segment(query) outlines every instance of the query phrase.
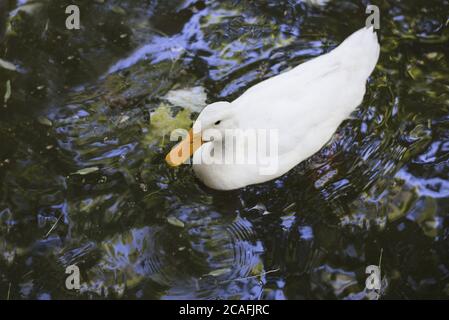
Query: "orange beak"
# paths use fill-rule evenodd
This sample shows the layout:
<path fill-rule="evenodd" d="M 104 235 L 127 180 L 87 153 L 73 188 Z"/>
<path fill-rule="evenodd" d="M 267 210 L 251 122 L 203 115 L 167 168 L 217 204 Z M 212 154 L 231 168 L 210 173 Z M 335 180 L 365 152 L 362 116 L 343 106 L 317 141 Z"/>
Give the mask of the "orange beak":
<path fill-rule="evenodd" d="M 165 159 L 168 165 L 173 166 L 171 167 L 176 167 L 182 164 L 186 161 L 199 149 L 202 144 L 201 133 L 193 133 L 193 129 L 190 129 L 187 137 L 171 149 L 171 150 L 167 155 Z"/>

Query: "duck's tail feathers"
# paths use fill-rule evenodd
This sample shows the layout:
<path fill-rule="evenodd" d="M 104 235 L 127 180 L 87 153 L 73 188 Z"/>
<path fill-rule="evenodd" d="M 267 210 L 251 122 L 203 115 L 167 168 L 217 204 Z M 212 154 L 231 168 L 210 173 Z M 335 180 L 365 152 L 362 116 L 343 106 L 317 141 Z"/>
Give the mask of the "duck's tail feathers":
<path fill-rule="evenodd" d="M 352 69 L 366 79 L 372 73 L 378 61 L 380 50 L 380 46 L 378 42 L 377 35 L 372 26 L 368 28 L 365 27 L 355 32 L 343 41 L 338 47 L 333 50 L 333 54 L 338 55 L 341 64 L 348 68 Z"/>

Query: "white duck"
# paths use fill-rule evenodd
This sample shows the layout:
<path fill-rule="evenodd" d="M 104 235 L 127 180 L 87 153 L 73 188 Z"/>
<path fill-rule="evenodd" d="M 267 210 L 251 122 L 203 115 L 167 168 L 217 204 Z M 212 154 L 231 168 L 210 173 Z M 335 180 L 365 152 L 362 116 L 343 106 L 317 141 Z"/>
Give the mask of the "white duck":
<path fill-rule="evenodd" d="M 233 102 L 216 102 L 205 107 L 194 124 L 189 137 L 173 148 L 166 158 L 167 162 L 173 166 L 182 164 L 193 155 L 193 169 L 198 178 L 211 188 L 222 190 L 231 190 L 267 181 L 279 177 L 321 149 L 330 139 L 338 127 L 363 100 L 366 82 L 376 65 L 380 49 L 373 27 L 362 29 L 354 33 L 332 51 L 313 59 L 279 75 L 266 80 L 250 88 Z M 270 160 L 275 160 L 276 165 L 273 170 L 262 170 L 263 165 L 261 161 L 254 162 L 222 162 L 223 155 L 235 151 L 233 145 L 227 142 L 225 132 L 232 130 L 259 129 L 277 130 L 277 139 L 276 152 L 270 155 Z M 244 152 L 251 152 L 247 142 L 244 146 Z M 201 161 L 205 154 L 209 161 Z M 211 130 L 219 134 L 210 134 Z"/>

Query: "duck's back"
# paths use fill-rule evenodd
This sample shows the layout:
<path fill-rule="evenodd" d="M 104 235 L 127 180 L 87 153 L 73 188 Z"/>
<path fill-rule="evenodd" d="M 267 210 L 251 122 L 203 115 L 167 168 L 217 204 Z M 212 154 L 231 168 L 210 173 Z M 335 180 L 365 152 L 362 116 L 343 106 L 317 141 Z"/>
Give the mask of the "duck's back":
<path fill-rule="evenodd" d="M 356 32 L 331 52 L 316 58 L 280 75 L 262 82 L 250 88 L 240 97 L 232 102 L 239 129 L 276 129 L 279 134 L 278 159 L 275 171 L 269 174 L 262 174 L 258 165 L 227 165 L 219 164 L 193 166 L 197 176 L 207 185 L 215 189 L 230 190 L 270 180 L 280 176 L 319 150 L 331 137 L 340 124 L 361 102 L 365 93 L 366 80 L 376 65 L 379 53 L 379 46 L 374 30 L 365 28 Z M 203 147 L 211 147 L 211 144 L 204 144 Z"/>
<path fill-rule="evenodd" d="M 330 138 L 340 124 L 361 102 L 365 93 L 366 80 L 373 70 L 377 62 L 379 54 L 379 46 L 375 32 L 370 28 L 363 28 L 353 34 L 332 51 L 302 64 L 291 70 L 282 74 L 264 81 L 250 88 L 243 95 L 233 102 L 243 115 L 240 125 L 243 128 L 260 128 L 262 123 L 266 128 L 271 128 L 279 130 L 279 151 L 280 155 L 300 149 L 300 153 L 297 157 L 308 157 L 319 150 Z"/>

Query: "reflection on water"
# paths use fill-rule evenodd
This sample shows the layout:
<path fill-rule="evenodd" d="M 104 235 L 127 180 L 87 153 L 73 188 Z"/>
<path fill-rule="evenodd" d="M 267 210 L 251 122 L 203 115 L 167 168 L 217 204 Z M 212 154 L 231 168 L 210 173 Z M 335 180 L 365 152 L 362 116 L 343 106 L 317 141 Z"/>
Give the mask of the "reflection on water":
<path fill-rule="evenodd" d="M 39 1 L 11 4 L 5 39 L 1 43 L 1 58 L 14 63 L 16 71 L 0 68 L 0 97 L 5 97 L 8 80 L 12 91 L 0 113 L 0 298 L 33 298 L 246 299 L 365 298 L 365 267 L 379 262 L 382 248 L 383 298 L 447 298 L 449 294 L 449 164 L 449 60 L 448 1 L 380 1 L 382 51 L 378 67 L 370 79 L 364 103 L 341 126 L 330 142 L 318 153 L 279 179 L 233 192 L 217 192 L 200 185 L 189 168 L 168 169 L 162 160 L 170 147 L 169 132 L 176 128 L 188 128 L 204 103 L 205 93 L 209 102 L 234 99 L 250 86 L 328 51 L 365 22 L 365 1 L 127 1 L 77 1 L 84 15 L 80 32 L 65 31 L 63 10 L 68 1 Z M 81 268 L 82 288 L 77 293 L 65 289 L 65 267 L 75 264 Z"/>

